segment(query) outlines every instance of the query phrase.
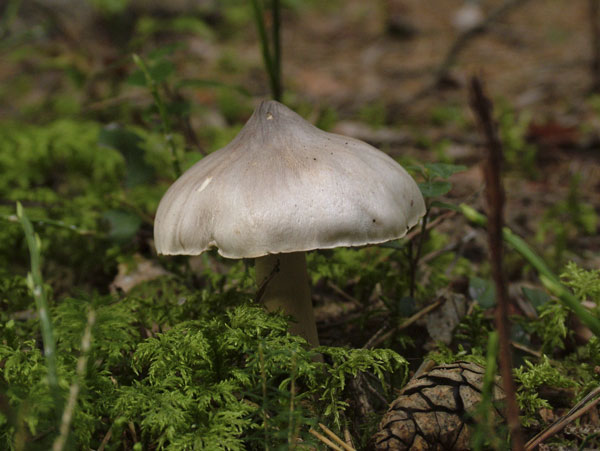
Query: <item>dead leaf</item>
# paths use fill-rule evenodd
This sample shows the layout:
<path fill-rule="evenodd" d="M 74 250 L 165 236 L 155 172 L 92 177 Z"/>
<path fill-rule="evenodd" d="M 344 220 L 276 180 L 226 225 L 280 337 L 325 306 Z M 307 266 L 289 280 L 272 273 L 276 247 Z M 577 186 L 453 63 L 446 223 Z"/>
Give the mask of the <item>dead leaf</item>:
<path fill-rule="evenodd" d="M 118 273 L 109 288 L 111 293 L 115 293 L 118 291 L 128 292 L 134 287 L 139 284 L 170 273 L 153 261 L 144 259 L 140 254 L 134 255 L 135 267 L 132 267 L 125 263 L 120 263 L 118 266 Z"/>

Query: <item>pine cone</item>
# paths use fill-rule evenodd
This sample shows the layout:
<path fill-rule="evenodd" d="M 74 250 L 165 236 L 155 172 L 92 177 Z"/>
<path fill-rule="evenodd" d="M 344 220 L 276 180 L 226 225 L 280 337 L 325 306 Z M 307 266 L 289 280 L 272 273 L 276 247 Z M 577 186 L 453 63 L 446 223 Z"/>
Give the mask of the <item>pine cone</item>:
<path fill-rule="evenodd" d="M 375 448 L 381 450 L 469 450 L 470 432 L 466 422 L 480 400 L 485 368 L 473 363 L 460 361 L 455 363 L 437 366 L 428 372 L 410 381 L 402 390 L 400 395 L 392 404 L 380 423 L 379 432 L 374 436 Z M 497 379 L 494 389 L 494 400 L 499 401 L 505 397 Z M 496 409 L 495 415 L 498 419 L 502 418 L 501 412 Z"/>

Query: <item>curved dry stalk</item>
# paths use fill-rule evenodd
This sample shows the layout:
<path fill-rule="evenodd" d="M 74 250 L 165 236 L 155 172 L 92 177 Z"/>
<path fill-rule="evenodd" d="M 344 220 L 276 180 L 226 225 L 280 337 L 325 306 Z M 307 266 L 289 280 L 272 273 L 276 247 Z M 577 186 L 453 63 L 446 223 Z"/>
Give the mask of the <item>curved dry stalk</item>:
<path fill-rule="evenodd" d="M 570 423 L 589 411 L 599 403 L 600 403 L 600 387 L 598 387 L 587 395 L 566 414 L 557 420 L 544 430 L 539 433 L 526 443 L 525 447 L 525 451 L 530 451 L 534 449 L 546 439 L 556 434 Z"/>

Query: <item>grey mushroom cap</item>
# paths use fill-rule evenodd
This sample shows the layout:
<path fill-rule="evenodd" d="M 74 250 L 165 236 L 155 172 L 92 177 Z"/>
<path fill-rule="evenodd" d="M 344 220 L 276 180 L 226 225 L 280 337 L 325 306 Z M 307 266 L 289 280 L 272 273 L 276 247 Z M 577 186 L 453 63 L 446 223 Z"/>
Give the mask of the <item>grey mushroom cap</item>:
<path fill-rule="evenodd" d="M 386 154 L 359 140 L 322 131 L 285 106 L 275 101 L 263 101 L 233 141 L 225 147 L 207 156 L 190 168 L 170 187 L 159 204 L 154 227 L 155 246 L 159 254 L 197 255 L 215 246 L 220 254 L 229 258 L 253 258 L 271 254 L 380 243 L 402 237 L 425 214 L 425 204 L 417 184 L 401 166 Z"/>

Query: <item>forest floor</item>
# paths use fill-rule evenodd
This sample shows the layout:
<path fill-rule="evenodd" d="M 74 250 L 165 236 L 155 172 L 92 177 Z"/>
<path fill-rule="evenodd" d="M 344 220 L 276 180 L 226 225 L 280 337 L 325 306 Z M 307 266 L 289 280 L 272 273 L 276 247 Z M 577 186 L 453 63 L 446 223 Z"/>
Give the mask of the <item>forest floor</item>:
<path fill-rule="evenodd" d="M 437 200 L 457 205 L 463 202 L 485 212 L 482 160 L 485 154 L 484 141 L 469 105 L 469 80 L 479 75 L 492 102 L 505 154 L 506 225 L 526 240 L 558 275 L 570 260 L 589 271 L 600 267 L 600 92 L 594 92 L 592 14 L 589 1 L 480 1 L 484 27 L 476 34 L 460 29 L 452 22 L 464 2 L 456 0 L 391 0 L 375 2 L 338 0 L 330 2 L 283 2 L 282 39 L 284 102 L 324 129 L 367 141 L 408 165 L 438 162 L 464 165 L 466 169 L 451 176 L 452 190 Z M 63 0 L 59 8 L 47 0 L 24 1 L 15 20 L 0 22 L 0 119 L 5 134 L 15 123 L 42 126 L 58 119 L 159 129 L 158 120 L 149 113 L 154 101 L 143 83 L 132 81 L 137 69 L 130 55 L 138 53 L 163 76 L 161 88 L 173 107 L 186 103 L 174 122 L 187 166 L 230 140 L 269 91 L 258 39 L 248 7 L 229 2 L 157 2 L 131 1 L 126 14 L 101 14 L 89 4 Z M 138 193 L 124 200 L 117 196 L 106 204 L 124 206 L 139 216 L 126 249 L 127 257 L 110 256 L 110 247 L 102 248 L 102 269 L 69 268 L 62 257 L 50 263 L 47 279 L 57 300 L 78 290 L 94 290 L 101 293 L 128 291 L 136 284 L 164 274 L 175 265 L 153 256 L 151 225 L 159 193 L 148 201 Z M 437 287 L 429 299 L 420 299 L 411 314 L 450 292 L 470 298 L 461 317 L 472 310 L 475 299 L 472 276 L 489 278 L 489 262 L 485 231 L 470 225 L 463 216 L 434 208 L 431 247 L 426 247 L 418 283 Z M 349 280 L 331 275 L 317 278 L 313 292 L 319 331 L 323 345 L 361 347 L 388 325 L 376 311 L 384 307 L 386 286 L 359 276 Z M 513 253 L 507 253 L 506 265 L 513 315 L 535 319 L 536 310 L 521 288 L 545 289 L 534 272 Z M 18 196 L 0 183 L 0 206 L 10 215 L 16 199 L 32 210 L 45 205 L 44 193 L 26 198 L 25 190 L 44 186 L 60 194 L 61 172 L 20 186 Z M 408 329 L 418 345 L 404 351 L 413 371 L 421 364 L 425 350 L 437 349 L 428 331 L 434 326 L 423 319 Z M 590 340 L 590 330 L 572 321 L 572 340 L 552 355 L 557 359 Z M 15 251 L 4 236 L 7 268 L 14 251 L 16 273 L 25 274 L 29 265 L 23 240 Z M 199 275 L 208 266 L 225 275 L 230 267 L 212 253 L 209 259 L 193 258 L 189 266 Z M 446 252 L 453 255 L 441 270 L 427 268 Z M 157 192 L 168 186 L 170 175 L 159 171 Z M 597 414 L 585 421 L 600 428 Z M 445 287 L 438 287 L 440 273 L 447 278 Z M 133 259 L 142 263 L 128 275 Z M 490 320 L 493 309 L 486 308 L 483 316 Z M 150 149 L 160 139 L 148 137 Z M 541 340 L 533 339 L 528 342 L 533 349 Z M 548 422 L 559 415 L 546 413 Z M 457 345 L 450 335 L 446 345 Z M 50 196 L 52 206 L 60 201 Z M 473 266 L 463 269 L 466 260 Z"/>

